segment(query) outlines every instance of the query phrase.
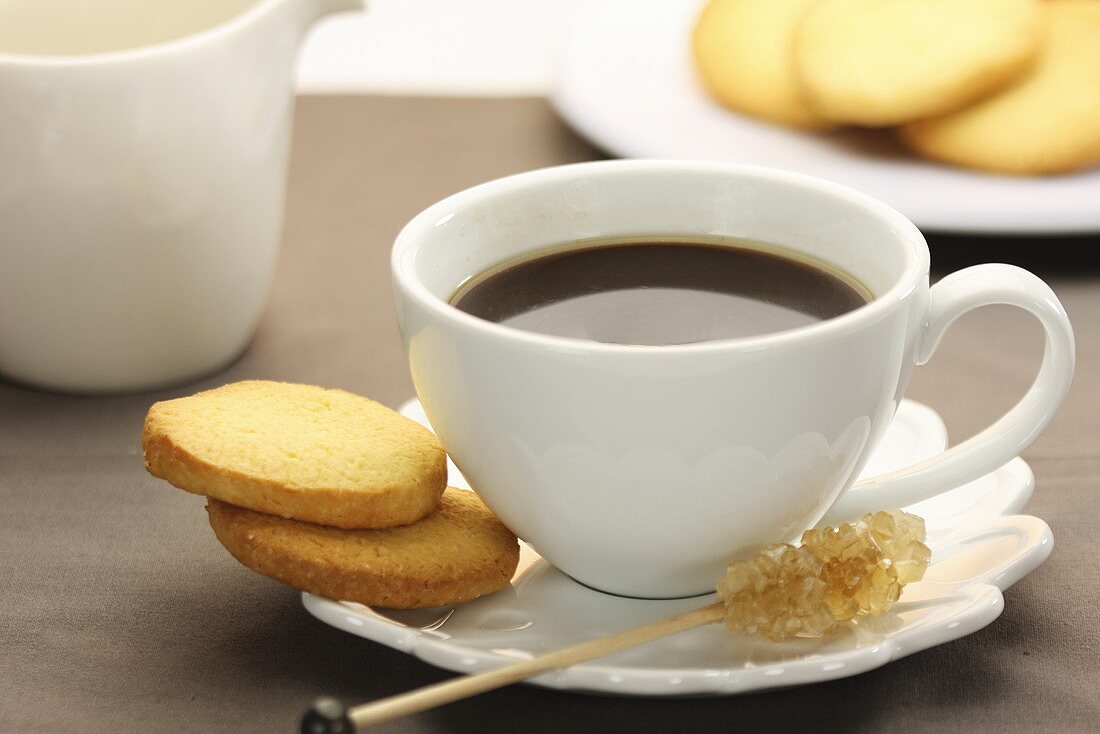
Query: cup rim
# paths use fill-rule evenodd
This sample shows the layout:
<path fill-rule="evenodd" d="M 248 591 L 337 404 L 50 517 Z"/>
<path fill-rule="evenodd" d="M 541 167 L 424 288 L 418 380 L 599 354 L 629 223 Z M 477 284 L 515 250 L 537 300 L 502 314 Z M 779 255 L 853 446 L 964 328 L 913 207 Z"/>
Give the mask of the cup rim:
<path fill-rule="evenodd" d="M 485 335 L 547 348 L 576 352 L 610 354 L 685 354 L 721 351 L 753 351 L 786 345 L 814 337 L 834 336 L 855 330 L 875 322 L 900 304 L 928 274 L 930 257 L 925 238 L 916 226 L 897 210 L 875 198 L 851 188 L 818 177 L 755 165 L 712 162 L 652 159 L 629 159 L 577 163 L 541 168 L 492 180 L 455 193 L 426 208 L 407 223 L 397 235 L 391 254 L 391 270 L 395 287 L 437 317 L 455 326 Z M 792 329 L 752 336 L 670 345 L 636 345 L 607 343 L 578 338 L 540 334 L 485 320 L 462 311 L 431 292 L 416 273 L 415 258 L 425 233 L 446 217 L 474 202 L 492 198 L 519 187 L 580 177 L 595 169 L 606 171 L 716 174 L 782 182 L 810 188 L 845 199 L 863 208 L 867 213 L 887 221 L 905 244 L 906 260 L 902 274 L 892 286 L 870 302 L 842 315 Z"/>
<path fill-rule="evenodd" d="M 284 0 L 256 0 L 253 4 L 238 13 L 197 31 L 151 43 L 125 48 L 78 54 L 34 54 L 0 51 L 0 65 L 46 68 L 87 67 L 106 65 L 169 54 L 200 46 L 230 34 L 252 23 Z"/>

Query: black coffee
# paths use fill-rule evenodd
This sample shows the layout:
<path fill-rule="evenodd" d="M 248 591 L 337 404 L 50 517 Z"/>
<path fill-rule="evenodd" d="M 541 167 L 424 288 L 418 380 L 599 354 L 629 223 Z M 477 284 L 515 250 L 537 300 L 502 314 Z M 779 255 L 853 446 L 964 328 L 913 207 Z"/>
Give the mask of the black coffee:
<path fill-rule="evenodd" d="M 618 344 L 671 345 L 742 337 L 788 330 L 847 313 L 869 302 L 864 289 L 855 280 L 822 266 L 788 257 L 736 240 L 684 241 L 656 238 L 649 240 L 592 243 L 550 250 L 497 266 L 464 283 L 450 300 L 454 306 L 474 316 L 528 331 Z"/>

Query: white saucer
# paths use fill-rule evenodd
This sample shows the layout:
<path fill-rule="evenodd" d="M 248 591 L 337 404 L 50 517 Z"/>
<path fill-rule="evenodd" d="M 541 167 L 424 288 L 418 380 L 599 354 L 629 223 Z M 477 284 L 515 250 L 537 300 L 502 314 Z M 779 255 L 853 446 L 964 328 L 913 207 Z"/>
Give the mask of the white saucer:
<path fill-rule="evenodd" d="M 993 621 L 1003 609 L 1003 591 L 1042 563 L 1052 550 L 1053 536 L 1043 520 L 1013 514 L 1025 504 L 1033 490 L 1033 474 L 1019 457 L 986 477 L 909 508 L 926 518 L 934 559 L 924 581 L 906 588 L 901 603 L 882 617 L 863 619 L 848 632 L 827 640 L 801 640 L 779 644 L 730 636 L 718 625 L 701 628 L 531 680 L 544 687 L 647 696 L 722 695 L 821 681 L 853 675 L 978 630 Z M 523 545 L 520 563 L 510 589 L 455 607 L 405 611 L 384 610 L 302 594 L 305 608 L 317 618 L 347 632 L 411 653 L 433 665 L 465 673 L 477 672 L 624 629 L 709 603 L 712 597 L 672 600 L 638 600 L 608 595 L 577 584 Z M 936 412 L 919 403 L 904 401 L 865 473 L 872 474 L 900 467 L 940 451 L 946 443 L 946 431 Z M 419 402 L 409 401 L 400 412 L 427 425 Z M 455 467 L 451 466 L 451 485 L 467 486 Z"/>
<path fill-rule="evenodd" d="M 921 227 L 940 231 L 1025 234 L 1100 231 L 1100 171 L 1061 176 L 1013 177 L 966 171 L 917 159 L 900 149 L 889 133 L 852 132 L 808 133 L 760 122 L 730 112 L 709 98 L 698 83 L 689 50 L 690 30 L 702 0 L 600 0 L 582 8 L 558 57 L 552 100 L 561 115 L 584 136 L 611 154 L 626 157 L 702 159 L 755 164 L 812 174 L 853 187 L 892 205 Z"/>

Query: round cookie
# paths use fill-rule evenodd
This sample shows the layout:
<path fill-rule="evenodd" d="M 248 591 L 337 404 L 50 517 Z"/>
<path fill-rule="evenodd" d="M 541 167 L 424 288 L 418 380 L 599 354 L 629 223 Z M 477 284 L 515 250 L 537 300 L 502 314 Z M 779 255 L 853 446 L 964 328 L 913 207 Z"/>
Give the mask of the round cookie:
<path fill-rule="evenodd" d="M 473 492 L 447 488 L 437 511 L 414 524 L 388 529 L 347 531 L 275 517 L 210 499 L 207 507 L 210 523 L 220 543 L 244 566 L 296 588 L 329 598 L 391 608 L 411 608 L 441 606 L 467 601 L 507 587 L 518 565 L 519 549 L 516 537 L 488 509 Z"/>
<path fill-rule="evenodd" d="M 954 111 L 1007 85 L 1027 68 L 1038 51 L 1041 28 L 1038 0 L 819 0 L 805 15 L 794 37 L 794 66 L 807 104 L 815 113 L 835 122 L 876 127 L 893 125 Z"/>
<path fill-rule="evenodd" d="M 275 382 L 245 381 L 175 400 L 154 403 L 146 418 L 142 438 L 147 471 L 187 491 L 278 516 L 344 528 L 382 528 L 412 523 L 436 509 L 446 484 L 446 456 L 436 436 L 418 424 L 369 399 L 340 390 Z"/>
<path fill-rule="evenodd" d="M 800 94 L 790 52 L 796 27 L 804 14 L 816 0 L 711 0 L 699 17 L 693 30 L 692 45 L 695 62 L 704 86 L 712 96 L 724 105 L 740 112 L 770 121 L 808 129 L 828 127 L 829 123 L 806 106 Z"/>
<path fill-rule="evenodd" d="M 1043 174 L 1076 171 L 1100 163 L 1100 4 L 1094 0 L 1050 0 L 1044 4 L 1044 44 L 1035 67 L 1016 83 L 994 96 L 950 115 L 908 124 L 899 130 L 903 142 L 917 153 L 947 163 L 996 172 L 1016 174 Z"/>

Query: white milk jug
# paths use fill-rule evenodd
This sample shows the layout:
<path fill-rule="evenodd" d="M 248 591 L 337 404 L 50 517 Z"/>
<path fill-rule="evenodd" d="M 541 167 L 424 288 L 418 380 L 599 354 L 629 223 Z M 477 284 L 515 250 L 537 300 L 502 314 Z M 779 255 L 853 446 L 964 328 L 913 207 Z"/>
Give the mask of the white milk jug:
<path fill-rule="evenodd" d="M 328 12 L 360 7 L 357 0 L 0 0 L 0 376 L 31 384 L 66 391 L 103 392 L 147 389 L 194 379 L 228 364 L 245 349 L 258 323 L 276 263 L 282 223 L 293 103 L 293 74 L 298 44 L 312 22 Z"/>

